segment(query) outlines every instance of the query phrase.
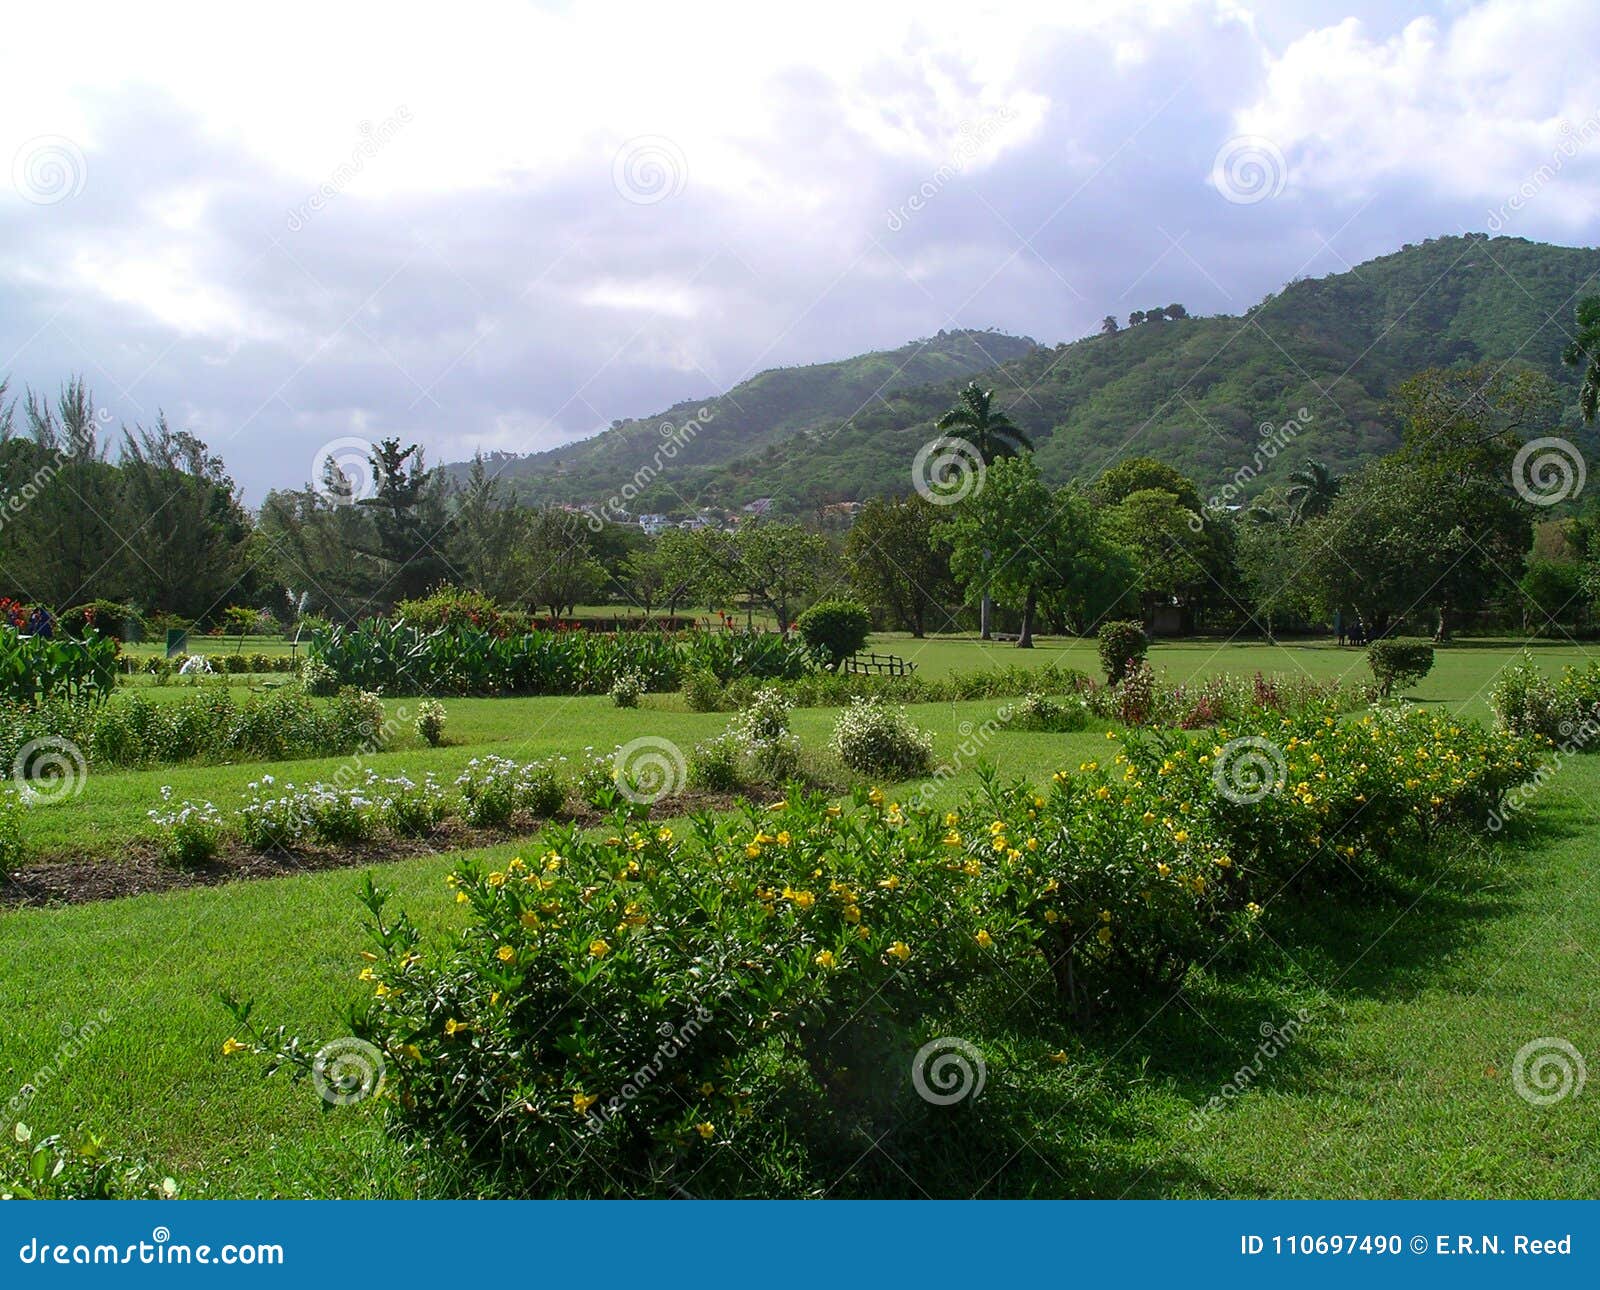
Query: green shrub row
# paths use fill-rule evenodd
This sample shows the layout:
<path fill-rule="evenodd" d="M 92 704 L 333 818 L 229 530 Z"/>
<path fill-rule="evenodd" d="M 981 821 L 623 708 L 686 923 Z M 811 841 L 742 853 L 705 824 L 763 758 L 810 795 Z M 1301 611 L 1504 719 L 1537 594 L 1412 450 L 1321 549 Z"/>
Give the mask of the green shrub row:
<path fill-rule="evenodd" d="M 425 630 L 398 619 L 371 619 L 353 628 L 330 627 L 316 633 L 310 644 L 310 658 L 333 673 L 336 683 L 394 694 L 463 694 L 486 695 L 605 694 L 623 673 L 636 673 L 649 691 L 675 690 L 685 674 L 700 670 L 723 680 L 739 677 L 793 680 L 813 667 L 811 652 L 801 640 L 773 633 L 697 632 L 673 634 L 652 632 L 607 634 L 584 631 L 534 631 L 504 638 L 473 627 L 451 626 Z"/>
<path fill-rule="evenodd" d="M 226 688 L 209 688 L 175 701 L 154 702 L 135 693 L 118 694 L 103 702 L 56 700 L 31 704 L 0 703 L 0 765 L 13 766 L 30 745 L 67 740 L 90 767 L 135 768 L 195 761 L 211 762 L 266 761 L 342 755 L 386 744 L 396 732 L 385 727 L 384 704 L 374 695 L 348 690 L 326 701 L 313 701 L 297 689 L 285 689 L 264 697 L 250 696 L 238 702 Z"/>

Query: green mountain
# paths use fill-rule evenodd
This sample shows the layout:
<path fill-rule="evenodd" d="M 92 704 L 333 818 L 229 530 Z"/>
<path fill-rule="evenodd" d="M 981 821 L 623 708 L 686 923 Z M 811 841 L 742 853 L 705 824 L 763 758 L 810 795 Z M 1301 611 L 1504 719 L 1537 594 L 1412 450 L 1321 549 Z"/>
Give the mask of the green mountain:
<path fill-rule="evenodd" d="M 948 331 L 889 351 L 874 352 L 836 362 L 767 370 L 718 396 L 679 403 L 647 419 L 619 421 L 596 436 L 533 455 L 492 458 L 491 467 L 522 501 L 600 503 L 617 492 L 645 467 L 656 473 L 630 510 L 682 510 L 714 470 L 798 436 L 824 436 L 885 396 L 914 386 L 955 387 L 979 373 L 1037 350 L 1037 341 L 990 331 Z M 446 471 L 460 477 L 466 465 L 446 466 Z"/>
<path fill-rule="evenodd" d="M 1576 377 L 1558 361 L 1579 295 L 1600 290 L 1600 251 L 1473 234 L 1429 240 L 1323 278 L 1298 280 L 1238 316 L 1222 315 L 1150 322 L 1048 348 L 991 333 L 959 333 L 842 363 L 769 372 L 706 404 L 716 417 L 630 509 L 668 511 L 689 503 L 734 507 L 761 496 L 775 497 L 775 508 L 807 514 L 830 502 L 909 492 L 912 458 L 987 352 L 1011 351 L 977 376 L 1034 442 L 1041 467 L 1055 482 L 1091 478 L 1128 455 L 1153 455 L 1192 476 L 1209 496 L 1247 470 L 1242 492 L 1252 495 L 1312 455 L 1345 472 L 1395 447 L 1399 435 L 1386 403 L 1395 384 L 1422 368 L 1482 360 L 1522 362 L 1548 373 L 1573 392 L 1565 433 L 1590 446 L 1594 436 L 1576 428 Z M 512 463 L 525 497 L 589 503 L 614 493 L 655 452 L 661 422 L 693 416 L 696 405 L 684 404 L 644 423 L 628 423 L 582 443 Z M 950 368 L 925 379 L 915 374 L 936 363 Z"/>

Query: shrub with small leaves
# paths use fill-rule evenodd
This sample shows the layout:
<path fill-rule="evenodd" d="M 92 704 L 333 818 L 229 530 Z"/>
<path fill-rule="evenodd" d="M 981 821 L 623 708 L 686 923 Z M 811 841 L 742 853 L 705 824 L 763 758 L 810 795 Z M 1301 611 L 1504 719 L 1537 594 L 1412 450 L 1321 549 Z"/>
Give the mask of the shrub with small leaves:
<path fill-rule="evenodd" d="M 446 717 L 444 705 L 437 700 L 425 699 L 419 702 L 416 709 L 415 726 L 418 735 L 429 747 L 438 747 L 442 741 Z"/>
<path fill-rule="evenodd" d="M 1133 665 L 1145 658 L 1148 651 L 1148 639 L 1141 623 L 1129 620 L 1106 622 L 1098 631 L 1098 655 L 1109 686 L 1121 682 Z"/>
<path fill-rule="evenodd" d="M 147 812 L 158 833 L 163 858 L 167 863 L 185 867 L 198 866 L 214 859 L 220 847 L 225 828 L 222 816 L 211 802 L 174 801 L 172 787 L 164 786 L 160 790 L 161 806 Z"/>
<path fill-rule="evenodd" d="M 1367 650 L 1367 658 L 1381 697 L 1387 698 L 1396 691 L 1404 691 L 1427 675 L 1434 663 L 1434 651 L 1431 645 L 1379 640 L 1372 643 Z"/>
<path fill-rule="evenodd" d="M 613 683 L 610 693 L 614 705 L 619 708 L 637 708 L 641 697 L 646 688 L 646 681 L 642 674 L 636 670 L 630 669 L 619 673 Z"/>
<path fill-rule="evenodd" d="M 832 737 L 832 749 L 849 769 L 865 774 L 893 779 L 906 779 L 926 774 L 931 766 L 933 736 L 912 724 L 904 708 L 890 707 L 875 699 L 856 698 L 839 716 Z"/>
<path fill-rule="evenodd" d="M 1033 692 L 1025 696 L 1011 708 L 1010 725 L 1017 729 L 1061 733 L 1082 730 L 1087 723 L 1089 714 L 1085 703 L 1075 696 L 1064 700 Z"/>
<path fill-rule="evenodd" d="M 801 615 L 796 625 L 801 637 L 824 665 L 835 670 L 848 658 L 858 652 L 867 641 L 871 628 L 870 614 L 865 606 L 854 600 L 836 599 L 818 602 Z"/>
<path fill-rule="evenodd" d="M 298 846 L 311 828 L 309 805 L 305 797 L 291 781 L 279 788 L 274 776 L 267 774 L 247 785 L 245 802 L 237 814 L 240 836 L 247 845 L 256 850 L 290 850 Z"/>
<path fill-rule="evenodd" d="M 719 710 L 723 702 L 723 682 L 709 669 L 696 668 L 687 672 L 682 682 L 681 691 L 687 706 L 692 712 L 713 712 Z"/>
<path fill-rule="evenodd" d="M 687 781 L 690 787 L 706 792 L 726 792 L 736 790 L 744 785 L 744 776 L 741 769 L 742 758 L 740 746 L 731 734 L 726 732 L 717 738 L 695 745 L 688 759 Z"/>

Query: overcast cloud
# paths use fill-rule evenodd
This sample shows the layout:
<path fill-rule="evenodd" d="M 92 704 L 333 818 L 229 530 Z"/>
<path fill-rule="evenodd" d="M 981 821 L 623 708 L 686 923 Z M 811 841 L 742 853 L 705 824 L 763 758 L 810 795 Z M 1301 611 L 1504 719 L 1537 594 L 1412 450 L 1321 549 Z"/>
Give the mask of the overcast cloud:
<path fill-rule="evenodd" d="M 1482 229 L 1569 244 L 1593 243 L 1600 195 L 1600 7 L 1587 0 L 1438 5 L 1189 3 L 944 5 L 671 4 L 272 6 L 261 21 L 225 6 L 43 6 L 7 14 L 12 60 L 0 89 L 0 291 L 0 373 L 44 389 L 79 371 L 116 418 L 189 427 L 221 452 L 249 498 L 307 480 L 321 444 L 349 435 L 420 440 L 436 462 L 484 449 L 534 451 L 732 384 L 760 369 L 894 346 L 945 327 L 990 325 L 1053 342 L 1095 330 L 1102 315 L 1181 300 L 1193 312 L 1236 312 L 1298 274 L 1322 275 L 1432 235 Z"/>

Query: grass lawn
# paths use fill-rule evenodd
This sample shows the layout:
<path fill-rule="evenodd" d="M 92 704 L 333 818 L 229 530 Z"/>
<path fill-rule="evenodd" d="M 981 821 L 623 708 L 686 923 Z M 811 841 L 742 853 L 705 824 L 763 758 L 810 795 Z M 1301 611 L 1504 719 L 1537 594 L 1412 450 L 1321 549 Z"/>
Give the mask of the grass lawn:
<path fill-rule="evenodd" d="M 1540 795 L 1530 835 L 1375 893 L 1271 908 L 1251 957 L 1193 972 L 1180 995 L 1152 997 L 1124 1019 L 1078 1032 L 1038 1013 L 1027 998 L 989 1000 L 974 1015 L 951 1017 L 947 1033 L 981 1036 L 991 1065 L 980 1116 L 958 1156 L 929 1155 L 911 1126 L 880 1141 L 836 1185 L 837 1194 L 1135 1196 L 1364 1196 L 1587 1195 L 1600 1172 L 1600 1106 L 1591 1095 L 1533 1107 L 1511 1088 L 1512 1056 L 1532 1039 L 1558 1036 L 1588 1054 L 1600 1047 L 1594 1000 L 1600 988 L 1600 893 L 1591 882 L 1600 758 L 1571 758 Z M 371 1105 L 327 1111 L 307 1086 L 263 1079 L 256 1061 L 219 1055 L 232 1023 L 215 1000 L 225 987 L 257 998 L 260 1015 L 317 1040 L 345 1035 L 362 937 L 356 871 L 341 870 L 66 908 L 0 912 L 0 1094 L 38 1086 L 10 1112 L 42 1131 L 89 1128 L 177 1173 L 189 1196 L 452 1194 L 448 1168 L 407 1155 L 382 1133 Z M 407 747 L 368 758 L 374 769 L 453 774 L 478 751 L 527 758 L 600 751 L 648 732 L 688 745 L 721 731 L 727 715 L 687 713 L 663 696 L 630 713 L 599 699 L 448 700 L 450 748 Z M 137 835 L 160 784 L 225 805 L 263 769 L 303 782 L 330 775 L 343 759 L 91 775 L 81 796 L 30 816 L 34 844 L 114 855 L 118 842 Z M 1157 645 L 1151 658 L 1174 677 L 1215 669 L 1285 671 L 1290 654 L 1319 676 L 1360 662 L 1360 652 L 1323 646 L 1217 646 Z M 928 674 L 995 663 L 1060 661 L 1095 672 L 1091 646 L 1018 650 L 966 641 L 883 637 L 876 645 L 916 659 Z M 1104 734 L 1052 735 L 999 730 L 981 751 L 1008 774 L 1039 779 L 1104 747 Z M 1470 646 L 1446 650 L 1418 695 L 1481 718 L 1486 685 L 1516 650 Z M 444 928 L 458 916 L 442 880 L 458 857 L 440 854 L 381 865 L 377 876 L 425 926 Z M 999 706 L 991 701 L 914 707 L 945 758 Z M 1195 1114 L 1254 1062 L 1264 1023 L 1282 1026 L 1304 1010 L 1299 1036 L 1213 1114 Z M 817 1171 L 792 1170 L 777 1147 L 756 1163 L 771 1189 L 814 1187 Z M 834 711 L 798 711 L 793 725 L 809 748 L 825 742 Z M 108 1020 L 74 1055 L 64 1055 L 65 1035 L 104 1012 Z M 1580 661 L 1578 650 L 1540 647 L 1544 666 Z M 944 786 L 953 795 L 971 782 L 970 766 Z M 479 854 L 513 855 L 529 846 L 515 841 Z"/>

